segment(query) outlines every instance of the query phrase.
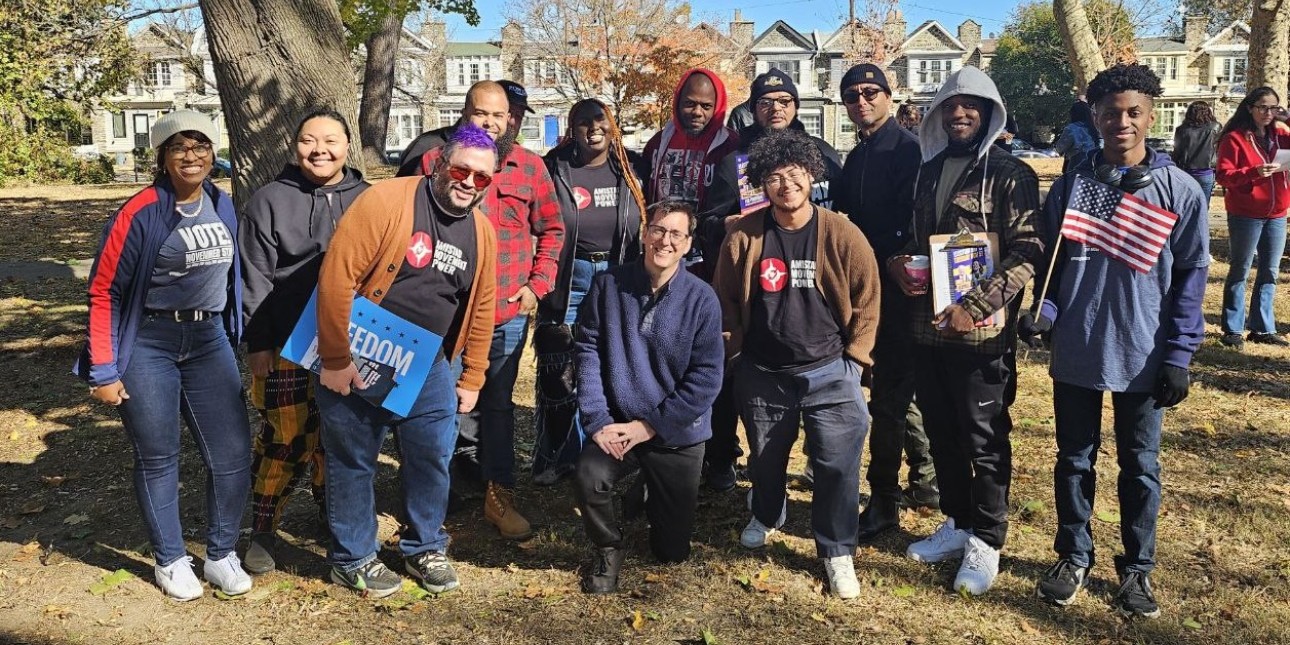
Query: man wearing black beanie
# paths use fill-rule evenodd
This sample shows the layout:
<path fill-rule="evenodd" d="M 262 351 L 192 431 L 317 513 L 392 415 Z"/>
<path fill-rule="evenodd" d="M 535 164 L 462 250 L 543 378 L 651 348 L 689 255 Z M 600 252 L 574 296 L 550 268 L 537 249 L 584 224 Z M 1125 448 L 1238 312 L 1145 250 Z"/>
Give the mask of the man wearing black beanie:
<path fill-rule="evenodd" d="M 914 402 L 914 363 L 908 359 L 914 348 L 909 325 L 909 300 L 884 273 L 878 339 L 875 346 L 869 406 L 873 419 L 869 438 L 870 460 L 866 477 L 870 486 L 870 499 L 860 518 L 858 538 L 863 544 L 899 526 L 900 506 L 937 508 L 939 493 L 921 412 Z M 906 244 L 913 210 L 914 182 L 920 163 L 919 139 L 891 118 L 893 104 L 886 75 L 878 66 L 866 63 L 852 66 L 843 77 L 840 94 L 848 116 L 857 127 L 858 143 L 848 155 L 835 194 L 834 206 L 859 227 L 871 244 L 881 266 Z M 899 476 L 902 451 L 909 466 L 909 488 L 902 494 Z"/>

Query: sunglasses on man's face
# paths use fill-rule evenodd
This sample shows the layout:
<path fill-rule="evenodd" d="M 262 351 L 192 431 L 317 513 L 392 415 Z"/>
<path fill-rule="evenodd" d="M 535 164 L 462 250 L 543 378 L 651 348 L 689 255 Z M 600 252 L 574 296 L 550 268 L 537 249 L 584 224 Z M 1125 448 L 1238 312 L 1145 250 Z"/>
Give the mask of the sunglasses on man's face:
<path fill-rule="evenodd" d="M 493 180 L 492 176 L 460 166 L 450 165 L 447 170 L 449 177 L 455 182 L 464 182 L 471 179 L 473 187 L 477 190 L 483 190 L 490 186 Z"/>
<path fill-rule="evenodd" d="M 867 101 L 871 103 L 879 95 L 885 93 L 879 88 L 868 88 L 861 90 L 852 89 L 844 92 L 842 96 L 844 104 L 853 105 L 859 102 L 862 96 Z"/>

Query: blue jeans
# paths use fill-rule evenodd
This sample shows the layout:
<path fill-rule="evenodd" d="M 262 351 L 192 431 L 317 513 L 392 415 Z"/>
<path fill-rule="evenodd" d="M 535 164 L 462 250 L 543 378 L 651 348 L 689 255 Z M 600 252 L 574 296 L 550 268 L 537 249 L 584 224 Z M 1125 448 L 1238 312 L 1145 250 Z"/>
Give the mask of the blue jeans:
<path fill-rule="evenodd" d="M 315 391 L 322 422 L 322 437 L 326 462 L 325 495 L 329 526 L 334 540 L 328 558 L 336 566 L 349 572 L 374 560 L 379 549 L 373 484 L 377 468 L 377 460 L 385 435 L 393 429 L 399 445 L 403 529 L 400 534 L 399 551 L 406 557 L 429 551 L 445 551 L 450 540 L 443 527 L 449 492 L 449 465 L 453 451 L 457 417 L 456 379 L 446 359 L 435 363 L 408 416 L 403 417 L 372 404 L 354 394 L 342 396 L 320 385 Z"/>
<path fill-rule="evenodd" d="M 539 388 L 537 394 L 536 416 L 535 421 L 537 429 L 532 470 L 534 476 L 555 467 L 576 464 L 584 447 L 584 438 L 576 408 L 576 391 L 568 392 L 556 399 L 544 395 L 543 389 Z M 574 258 L 568 297 L 568 305 L 563 320 L 539 318 L 537 325 L 564 324 L 575 330 L 579 308 L 587 293 L 595 276 L 609 268 L 609 261 L 594 262 Z M 562 371 L 573 358 L 571 351 L 566 355 L 539 357 L 539 373 L 551 370 Z"/>
<path fill-rule="evenodd" d="M 859 461 L 870 419 L 860 386 L 861 369 L 843 357 L 799 374 L 766 371 L 744 358 L 738 358 L 733 368 L 734 395 L 750 446 L 749 476 L 753 484 L 752 513 L 762 524 L 774 527 L 784 505 L 788 461 L 800 427 L 805 431 L 808 458 L 814 474 L 811 524 L 820 558 L 855 554 L 859 519 Z"/>
<path fill-rule="evenodd" d="M 241 380 L 234 353 L 219 317 L 197 322 L 176 322 L 160 316 L 146 318 L 138 332 L 132 358 L 121 381 L 130 397 L 119 408 L 124 426 L 133 446 L 135 494 L 148 528 L 156 563 L 165 566 L 184 556 L 186 551 L 180 519 L 179 490 L 180 415 L 186 421 L 208 472 L 205 484 L 207 560 L 220 560 L 234 549 L 250 488 L 251 436 Z"/>
<path fill-rule="evenodd" d="M 1117 571 L 1151 572 L 1155 565 L 1155 535 L 1161 496 L 1159 455 L 1163 409 L 1157 409 L 1151 393 L 1111 392 L 1118 466 L 1117 491 L 1121 517 L 1120 532 L 1125 554 L 1115 558 Z M 1053 394 L 1058 452 L 1054 472 L 1055 499 L 1058 525 L 1054 546 L 1055 552 L 1080 566 L 1091 567 L 1095 561 L 1090 524 L 1096 487 L 1096 464 L 1101 441 L 1101 420 L 1103 392 L 1055 381 Z"/>
<path fill-rule="evenodd" d="M 1277 333 L 1273 309 L 1273 304 L 1279 271 L 1279 265 L 1286 242 L 1286 218 L 1264 219 L 1240 217 L 1229 214 L 1227 219 L 1230 244 L 1230 266 L 1224 285 L 1222 325 L 1224 333 L 1240 333 L 1246 329 L 1245 291 L 1247 278 L 1256 253 L 1258 257 L 1254 287 L 1250 299 L 1249 331 L 1255 333 Z"/>
<path fill-rule="evenodd" d="M 509 487 L 514 486 L 514 443 L 515 427 L 513 393 L 523 349 L 528 333 L 528 316 L 520 315 L 494 328 L 484 385 L 480 391 L 476 408 L 469 413 L 458 416 L 459 434 L 456 443 L 456 454 L 461 458 L 478 461 L 482 478 Z M 459 376 L 461 367 L 460 357 L 454 364 L 454 370 Z"/>
<path fill-rule="evenodd" d="M 1200 174 L 1193 174 L 1189 173 L 1197 182 L 1205 195 L 1206 200 L 1205 202 L 1207 207 L 1212 196 L 1213 190 L 1215 186 L 1216 176 L 1214 172 Z"/>

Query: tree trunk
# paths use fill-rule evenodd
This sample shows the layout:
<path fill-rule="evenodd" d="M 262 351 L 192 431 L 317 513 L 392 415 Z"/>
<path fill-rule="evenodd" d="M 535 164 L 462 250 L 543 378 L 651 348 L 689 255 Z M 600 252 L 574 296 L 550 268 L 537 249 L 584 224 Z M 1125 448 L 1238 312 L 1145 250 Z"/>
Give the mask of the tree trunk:
<path fill-rule="evenodd" d="M 1081 0 L 1054 0 L 1053 5 L 1055 18 L 1062 37 L 1064 47 L 1070 60 L 1078 94 L 1082 95 L 1095 75 L 1106 67 L 1100 48 Z"/>
<path fill-rule="evenodd" d="M 1290 0 L 1264 0 L 1254 2 L 1248 55 L 1247 76 L 1247 91 L 1264 86 L 1271 86 L 1284 101 L 1290 86 Z"/>
<path fill-rule="evenodd" d="M 359 114 L 359 128 L 364 158 L 369 165 L 386 163 L 384 154 L 394 86 L 396 61 L 404 16 L 401 12 L 392 10 L 386 14 L 379 27 L 366 41 L 366 58 Z"/>
<path fill-rule="evenodd" d="M 351 63 L 343 39 L 344 30 L 336 0 L 200 0 L 224 116 L 231 142 L 235 204 L 241 207 L 256 189 L 272 181 L 284 164 L 295 158 L 291 141 L 299 119 L 312 110 L 329 106 L 352 120 L 357 110 Z M 359 141 L 351 141 L 350 163 L 363 167 Z"/>

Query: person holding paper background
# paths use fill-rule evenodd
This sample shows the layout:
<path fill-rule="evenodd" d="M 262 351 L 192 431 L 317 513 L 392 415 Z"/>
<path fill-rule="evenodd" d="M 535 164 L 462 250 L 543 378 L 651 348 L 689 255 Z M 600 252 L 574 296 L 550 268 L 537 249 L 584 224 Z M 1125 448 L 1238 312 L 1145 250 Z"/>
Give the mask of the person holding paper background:
<path fill-rule="evenodd" d="M 910 545 L 906 554 L 917 561 L 932 562 L 963 556 L 953 587 L 979 596 L 990 588 L 998 572 L 999 551 L 1006 539 L 1009 488 L 1011 479 L 1010 406 L 1016 396 L 1015 321 L 1025 284 L 1031 280 L 1034 264 L 1043 254 L 1043 243 L 1035 225 L 1039 201 L 1037 177 L 1027 164 L 991 143 L 1004 131 L 1007 116 L 996 86 L 982 71 L 970 66 L 951 74 L 937 95 L 920 129 L 922 164 L 916 184 L 912 233 L 903 250 L 889 259 L 886 268 L 897 285 L 912 301 L 910 306 L 916 365 L 916 396 L 922 410 L 940 489 L 940 508 L 948 517 L 932 536 Z M 991 275 L 941 311 L 934 311 L 926 285 L 918 285 L 904 269 L 912 254 L 930 255 L 930 236 L 963 231 L 997 234 L 1000 259 Z M 1001 309 L 1005 315 L 1003 326 L 980 325 Z"/>
<path fill-rule="evenodd" d="M 243 213 L 239 235 L 244 283 L 243 311 L 245 319 L 246 365 L 251 374 L 251 400 L 263 420 L 254 445 L 252 501 L 252 532 L 244 563 L 247 570 L 258 575 L 275 569 L 275 532 L 289 493 L 310 463 L 313 467 L 312 491 L 324 529 L 326 525 L 323 483 L 324 465 L 319 436 L 319 420 L 310 371 L 278 356 L 314 290 L 325 250 L 344 211 L 369 186 L 361 172 L 346 165 L 350 131 L 343 116 L 331 109 L 313 111 L 301 121 L 294 136 L 295 163 L 287 163 L 274 181 L 255 192 Z"/>
<path fill-rule="evenodd" d="M 1273 307 L 1280 262 L 1286 241 L 1286 216 L 1290 206 L 1290 166 L 1278 159 L 1290 160 L 1290 134 L 1276 123 L 1280 98 L 1271 87 L 1260 87 L 1249 92 L 1224 127 L 1218 155 L 1217 182 L 1224 187 L 1230 247 L 1229 269 L 1224 285 L 1221 343 L 1239 350 L 1244 341 L 1290 347 L 1290 341 L 1278 334 Z M 1242 332 L 1246 330 L 1245 291 L 1249 270 L 1258 255 L 1254 288 L 1250 296 L 1249 335 L 1243 339 Z"/>
<path fill-rule="evenodd" d="M 317 293 L 318 347 L 323 364 L 317 392 L 326 460 L 326 501 L 332 544 L 328 554 L 332 581 L 371 596 L 382 597 L 399 591 L 403 581 L 378 559 L 373 481 L 381 445 L 387 432 L 397 430 L 401 458 L 399 470 L 403 490 L 399 546 L 406 570 L 427 590 L 437 594 L 460 586 L 446 552 L 449 538 L 443 528 L 449 492 L 449 463 L 453 452 L 458 414 L 474 409 L 487 369 L 495 316 L 497 242 L 492 225 L 478 207 L 492 183 L 497 161 L 495 144 L 486 132 L 473 124 L 462 124 L 442 150 L 426 176 L 389 179 L 363 192 L 340 223 L 322 265 Z M 409 414 L 401 416 L 374 405 L 350 391 L 365 388 L 351 357 L 349 330 L 355 292 L 388 311 L 444 339 L 441 349 Z M 449 361 L 461 354 L 463 369 L 455 383 Z"/>

